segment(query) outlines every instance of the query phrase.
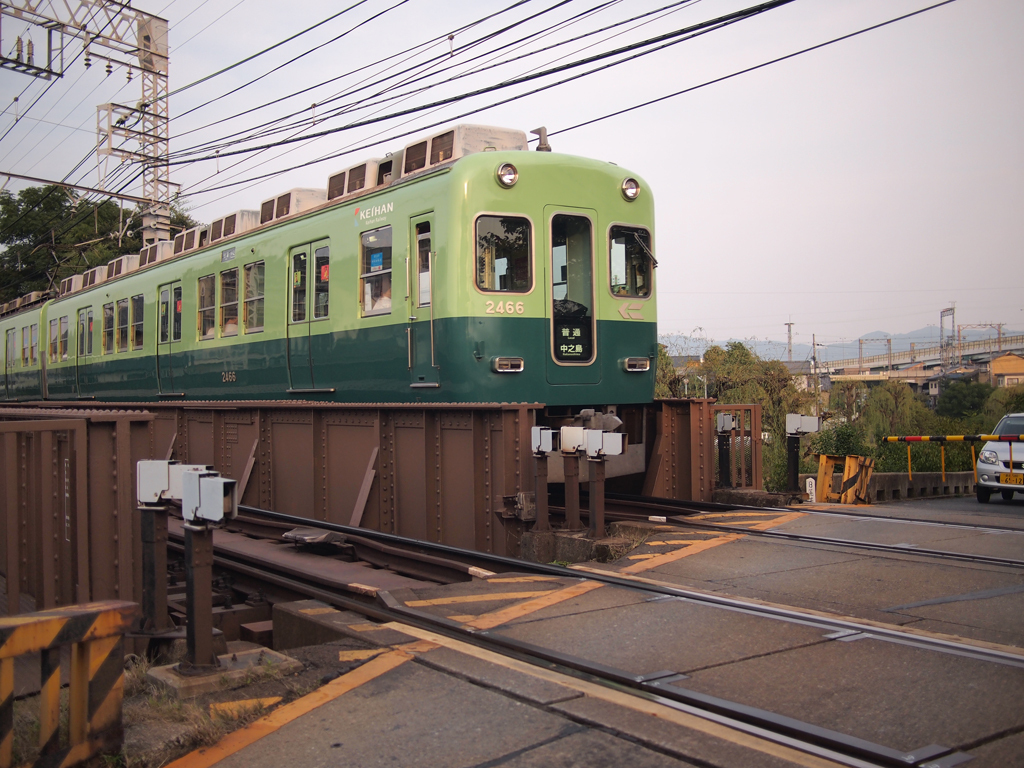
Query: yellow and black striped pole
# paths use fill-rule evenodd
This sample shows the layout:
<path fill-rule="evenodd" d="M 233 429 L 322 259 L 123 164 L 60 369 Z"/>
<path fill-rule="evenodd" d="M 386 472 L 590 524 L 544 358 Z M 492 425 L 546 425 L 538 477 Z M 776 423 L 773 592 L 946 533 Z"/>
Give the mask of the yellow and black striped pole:
<path fill-rule="evenodd" d="M 1024 435 L 947 435 L 943 436 L 888 436 L 884 439 L 889 443 L 904 442 L 936 442 L 940 443 L 951 442 L 1005 442 L 1009 443 L 1024 442 Z"/>
<path fill-rule="evenodd" d="M 27 654 L 41 653 L 40 725 L 40 762 L 55 767 L 80 762 L 102 751 L 117 750 L 124 735 L 121 718 L 123 691 L 123 634 L 130 629 L 138 611 L 137 604 L 120 601 L 104 601 L 0 618 L 0 768 L 10 768 L 13 755 L 14 658 Z M 60 742 L 60 652 L 64 645 L 72 645 L 69 696 L 69 731 L 67 745 Z"/>

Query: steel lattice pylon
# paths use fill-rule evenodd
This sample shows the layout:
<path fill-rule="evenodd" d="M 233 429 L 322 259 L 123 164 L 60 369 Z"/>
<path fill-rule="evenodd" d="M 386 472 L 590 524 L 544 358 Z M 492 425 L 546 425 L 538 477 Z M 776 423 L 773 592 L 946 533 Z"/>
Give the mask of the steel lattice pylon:
<path fill-rule="evenodd" d="M 114 0 L 6 0 L 0 3 L 0 17 L 9 16 L 45 29 L 50 37 L 59 33 L 58 54 L 48 53 L 47 67 L 27 67 L 27 62 L 4 59 L 0 65 L 46 79 L 63 76 L 65 63 L 75 57 L 64 54 L 68 39 L 81 41 L 84 48 L 84 64 L 89 67 L 94 59 L 104 60 L 109 74 L 115 67 L 124 68 L 130 80 L 136 67 L 141 83 L 141 100 L 134 106 L 110 103 L 97 107 L 97 153 L 102 158 L 99 187 L 105 188 L 108 175 L 107 160 L 113 158 L 121 163 L 132 161 L 143 163 L 143 197 L 153 202 L 143 213 L 142 237 L 144 244 L 169 239 L 169 205 L 172 189 L 167 161 L 169 150 L 169 101 L 167 21 Z"/>

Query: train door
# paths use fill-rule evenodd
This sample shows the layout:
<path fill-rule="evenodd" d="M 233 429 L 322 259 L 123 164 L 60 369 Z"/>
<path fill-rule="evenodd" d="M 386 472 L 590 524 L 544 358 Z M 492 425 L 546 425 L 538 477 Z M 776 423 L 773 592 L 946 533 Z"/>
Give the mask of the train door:
<path fill-rule="evenodd" d="M 11 399 L 11 386 L 10 379 L 13 375 L 17 358 L 17 336 L 16 329 L 12 328 L 5 331 L 3 341 L 5 346 L 4 353 L 4 386 L 2 392 L 5 399 Z"/>
<path fill-rule="evenodd" d="M 317 334 L 316 323 L 329 319 L 330 303 L 330 254 L 328 241 L 322 241 L 291 249 L 289 257 L 290 281 L 289 319 L 287 324 L 288 344 L 288 360 L 290 388 L 291 392 L 326 391 L 317 389 L 314 372 L 316 354 L 314 343 L 319 339 L 330 341 L 328 333 Z"/>
<path fill-rule="evenodd" d="M 184 396 L 185 383 L 184 364 L 184 355 L 181 349 L 182 331 L 182 289 L 180 281 L 159 286 L 158 293 L 157 377 L 160 396 Z"/>
<path fill-rule="evenodd" d="M 551 351 L 547 358 L 547 381 L 551 384 L 595 384 L 601 381 L 600 366 L 596 365 L 596 317 L 594 275 L 595 271 L 594 250 L 597 221 L 596 210 L 545 206 L 545 217 L 548 223 L 549 271 L 548 298 L 551 315 L 550 334 Z"/>
<path fill-rule="evenodd" d="M 432 247 L 433 239 L 432 231 L 433 215 L 428 214 L 410 219 L 410 257 L 407 261 L 407 300 L 408 318 L 407 335 L 410 384 L 411 388 L 436 388 L 440 386 L 439 369 L 436 364 L 434 342 L 432 271 L 436 254 Z"/>
<path fill-rule="evenodd" d="M 75 390 L 79 397 L 85 396 L 88 382 L 87 374 L 89 361 L 93 353 L 94 338 L 93 333 L 93 308 L 89 307 L 77 309 L 76 325 L 77 324 L 75 352 Z"/>

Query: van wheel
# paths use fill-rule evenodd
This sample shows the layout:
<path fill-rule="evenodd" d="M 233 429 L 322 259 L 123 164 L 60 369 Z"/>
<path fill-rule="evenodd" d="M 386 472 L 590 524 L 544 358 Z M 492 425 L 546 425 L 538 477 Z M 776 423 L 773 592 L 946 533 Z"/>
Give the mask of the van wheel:
<path fill-rule="evenodd" d="M 977 501 L 984 504 L 989 502 L 992 492 L 991 490 L 983 488 L 979 486 L 976 491 L 977 497 Z"/>
<path fill-rule="evenodd" d="M 1004 500 L 1009 501 L 1013 499 L 1015 491 L 1010 490 L 1002 490 L 1001 495 Z"/>

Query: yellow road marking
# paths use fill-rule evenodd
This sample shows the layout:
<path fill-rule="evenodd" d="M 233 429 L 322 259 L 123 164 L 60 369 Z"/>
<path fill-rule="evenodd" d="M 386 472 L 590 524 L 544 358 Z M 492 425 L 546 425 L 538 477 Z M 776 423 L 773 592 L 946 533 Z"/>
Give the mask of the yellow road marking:
<path fill-rule="evenodd" d="M 322 686 L 308 695 L 281 707 L 243 728 L 228 735 L 215 745 L 197 750 L 170 764 L 169 768 L 207 768 L 236 753 L 298 718 L 358 687 L 373 680 L 410 660 L 414 656 L 400 647 L 380 656 Z"/>
<path fill-rule="evenodd" d="M 585 581 L 557 590 L 547 592 L 541 596 L 494 612 L 486 613 L 475 619 L 465 623 L 477 629 L 489 629 L 530 614 L 547 607 L 572 598 L 576 597 L 603 586 L 600 582 Z"/>
<path fill-rule="evenodd" d="M 441 597 L 439 598 L 409 601 L 405 603 L 408 607 L 418 607 L 464 603 L 497 601 L 528 598 L 551 593 L 554 590 L 539 590 L 537 591 L 515 592 L 481 594 Z"/>
<path fill-rule="evenodd" d="M 636 573 L 658 567 L 698 553 L 742 538 L 742 534 L 725 534 L 716 538 L 694 542 L 686 547 L 652 557 L 621 569 L 620 573 Z"/>
<path fill-rule="evenodd" d="M 283 697 L 277 696 L 275 697 L 265 697 L 227 702 L 211 703 L 209 706 L 211 716 L 216 715 L 237 719 L 252 710 L 259 708 L 268 708 L 280 702 Z"/>
<path fill-rule="evenodd" d="M 783 745 L 761 739 L 754 735 L 732 729 L 727 726 L 626 693 L 574 678 L 511 658 L 421 629 L 394 622 L 384 625 L 408 635 L 421 638 L 472 657 L 574 690 L 592 698 L 602 700 L 645 714 L 766 754 L 774 756 L 805 768 L 836 768 L 839 764 L 801 752 Z"/>
<path fill-rule="evenodd" d="M 707 513 L 695 516 L 691 519 L 702 519 L 700 520 L 719 518 L 752 517 L 765 516 L 775 516 L 780 513 L 776 512 L 737 511 L 739 512 L 711 513 Z"/>
<path fill-rule="evenodd" d="M 659 556 L 658 554 L 654 553 L 644 554 L 631 555 L 626 559 L 637 560 L 643 560 L 653 558 Z"/>
<path fill-rule="evenodd" d="M 804 512 L 793 512 L 788 514 L 782 515 L 776 519 L 772 520 L 767 520 L 761 523 L 751 526 L 751 530 L 767 530 L 796 520 L 805 516 Z"/>
<path fill-rule="evenodd" d="M 351 630 L 360 632 L 373 631 L 384 629 L 384 626 L 375 624 L 363 623 L 358 624 L 353 624 L 347 625 L 347 628 Z"/>
<path fill-rule="evenodd" d="M 529 576 L 494 578 L 487 579 L 488 583 L 522 583 L 535 582 L 558 581 L 560 577 L 551 576 L 529 575 Z"/>
<path fill-rule="evenodd" d="M 643 542 L 644 545 L 651 546 L 685 545 L 691 544 L 695 541 L 701 541 L 701 539 L 690 539 L 686 540 L 677 540 L 655 541 L 649 541 Z"/>
<path fill-rule="evenodd" d="M 356 661 L 364 659 L 369 659 L 382 653 L 386 649 L 380 648 L 368 649 L 344 651 L 339 651 L 339 661 L 344 662 Z"/>
<path fill-rule="evenodd" d="M 461 614 L 459 615 L 453 615 L 446 618 L 450 619 L 450 620 L 459 622 L 464 623 L 471 621 L 477 618 L 477 615 L 473 614 Z"/>

